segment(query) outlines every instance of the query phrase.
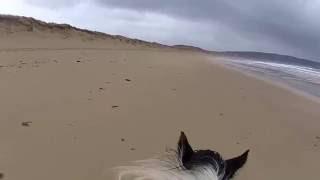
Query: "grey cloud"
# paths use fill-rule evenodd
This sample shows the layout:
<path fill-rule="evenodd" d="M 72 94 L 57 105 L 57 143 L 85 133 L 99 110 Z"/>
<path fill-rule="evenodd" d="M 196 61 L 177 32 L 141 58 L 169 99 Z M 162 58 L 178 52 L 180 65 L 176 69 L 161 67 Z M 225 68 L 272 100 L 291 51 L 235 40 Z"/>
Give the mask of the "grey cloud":
<path fill-rule="evenodd" d="M 61 7 L 71 6 L 83 2 L 89 2 L 97 4 L 100 7 L 104 7 L 108 10 L 113 9 L 124 9 L 130 11 L 134 11 L 142 14 L 149 13 L 156 13 L 180 20 L 187 21 L 191 23 L 197 22 L 198 27 L 192 28 L 193 36 L 199 39 L 193 39 L 187 42 L 213 50 L 240 50 L 273 52 L 298 56 L 309 58 L 316 60 L 320 60 L 320 24 L 318 20 L 320 16 L 320 3 L 316 0 L 270 0 L 266 1 L 246 0 L 237 1 L 233 0 L 70 0 L 62 0 L 52 1 L 48 4 L 43 0 L 27 0 L 44 6 Z M 174 42 L 176 39 L 178 44 L 183 38 L 179 37 L 179 32 L 172 32 L 176 37 L 170 36 L 169 42 Z M 199 27 L 199 32 L 194 30 Z M 143 37 L 143 31 L 139 37 Z M 204 30 L 206 34 L 201 34 Z"/>
<path fill-rule="evenodd" d="M 48 0 L 26 0 L 26 2 L 32 5 L 40 6 L 44 7 L 53 8 L 62 8 L 71 7 L 78 4 L 79 3 L 86 1 L 87 0 L 56 0 L 52 1 Z"/>
<path fill-rule="evenodd" d="M 272 41 L 274 46 L 283 46 L 287 47 L 287 52 L 279 52 L 282 53 L 289 53 L 295 55 L 316 59 L 320 56 L 320 28 L 317 15 L 320 16 L 320 4 L 313 11 L 319 10 L 313 18 L 306 15 L 316 1 L 292 0 L 288 1 L 274 0 L 263 1 L 249 0 L 236 1 L 228 0 L 163 0 L 159 1 L 143 0 L 120 0 L 96 0 L 100 3 L 109 6 L 119 8 L 125 8 L 145 12 L 156 12 L 179 18 L 183 18 L 192 21 L 201 21 L 204 23 L 210 23 L 214 22 L 221 26 L 231 29 L 233 33 L 243 37 L 252 42 L 258 47 L 265 41 Z M 235 42 L 234 50 L 241 46 L 242 42 Z M 255 47 L 248 47 L 247 50 L 255 50 Z M 229 36 L 221 31 L 221 36 Z M 263 50 L 268 52 L 268 49 Z"/>

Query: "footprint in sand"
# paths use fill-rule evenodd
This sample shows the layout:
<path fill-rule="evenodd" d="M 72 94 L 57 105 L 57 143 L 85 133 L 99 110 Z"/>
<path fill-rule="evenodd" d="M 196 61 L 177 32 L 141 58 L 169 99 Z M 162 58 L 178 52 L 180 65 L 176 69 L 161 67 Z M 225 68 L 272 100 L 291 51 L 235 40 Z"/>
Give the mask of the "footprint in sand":
<path fill-rule="evenodd" d="M 18 62 L 22 65 L 28 64 L 22 60 L 21 60 Z"/>
<path fill-rule="evenodd" d="M 113 104 L 112 108 L 115 109 L 119 107 L 120 106 L 114 105 Z"/>
<path fill-rule="evenodd" d="M 315 148 L 319 146 L 320 140 L 320 136 L 316 136 L 315 139 L 318 141 L 312 145 L 314 146 L 312 147 L 316 147 Z"/>

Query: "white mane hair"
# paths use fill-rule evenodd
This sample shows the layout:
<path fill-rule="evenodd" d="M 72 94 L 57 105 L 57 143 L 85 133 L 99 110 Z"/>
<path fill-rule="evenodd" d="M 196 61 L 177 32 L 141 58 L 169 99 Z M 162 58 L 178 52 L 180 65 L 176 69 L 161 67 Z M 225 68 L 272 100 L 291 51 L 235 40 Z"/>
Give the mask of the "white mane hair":
<path fill-rule="evenodd" d="M 211 165 L 205 166 L 200 166 L 194 169 L 190 170 L 185 169 L 182 165 L 181 156 L 174 150 L 168 150 L 164 156 L 162 156 L 150 159 L 132 162 L 132 164 L 128 166 L 122 166 L 115 168 L 117 175 L 118 180 L 218 180 L 222 177 L 219 178 L 215 169 Z"/>
<path fill-rule="evenodd" d="M 223 180 L 228 180 L 232 179 L 237 171 L 246 163 L 249 151 L 249 149 L 239 156 L 230 159 L 224 160 L 218 152 L 210 150 L 193 150 L 188 141 L 184 132 L 181 132 L 180 138 L 179 138 L 177 150 L 166 150 L 166 155 L 150 159 L 137 161 L 128 166 L 122 166 L 115 168 L 118 180 Z"/>

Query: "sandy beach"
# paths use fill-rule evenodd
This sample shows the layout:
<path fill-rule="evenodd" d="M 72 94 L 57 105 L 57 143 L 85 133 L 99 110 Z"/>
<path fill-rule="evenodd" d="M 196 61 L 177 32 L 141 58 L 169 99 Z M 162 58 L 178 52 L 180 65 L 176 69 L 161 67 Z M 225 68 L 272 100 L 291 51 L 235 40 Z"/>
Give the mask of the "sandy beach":
<path fill-rule="evenodd" d="M 197 51 L 176 49 L 159 45 L 113 37 L 97 36 L 72 29 L 55 29 L 34 27 L 30 30 L 29 25 L 0 21 L 0 172 L 5 180 L 102 180 L 111 179 L 111 168 L 121 165 L 126 165 L 131 161 L 145 159 L 164 153 L 166 148 L 174 148 L 181 130 L 185 131 L 194 147 L 198 149 L 210 149 L 218 151 L 226 158 L 238 155 L 248 148 L 251 150 L 247 164 L 240 172 L 236 179 L 241 180 L 262 180 L 279 179 L 298 180 L 305 179 L 314 180 L 318 179 L 320 155 L 320 119 L 319 104 L 297 95 L 283 88 L 241 74 L 213 63 L 216 57 Z"/>

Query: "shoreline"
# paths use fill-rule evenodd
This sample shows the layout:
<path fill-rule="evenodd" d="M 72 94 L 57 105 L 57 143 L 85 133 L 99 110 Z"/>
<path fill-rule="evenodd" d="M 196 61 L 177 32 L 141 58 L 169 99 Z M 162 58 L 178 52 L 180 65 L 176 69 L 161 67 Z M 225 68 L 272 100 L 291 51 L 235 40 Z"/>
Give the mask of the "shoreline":
<path fill-rule="evenodd" d="M 282 80 L 278 81 L 273 78 L 269 77 L 264 77 L 260 75 L 253 72 L 246 71 L 236 67 L 232 67 L 229 65 L 223 62 L 226 59 L 224 58 L 216 58 L 218 59 L 211 58 L 211 60 L 209 56 L 210 61 L 213 63 L 229 70 L 237 72 L 249 78 L 251 78 L 264 82 L 273 86 L 281 88 L 293 94 L 307 99 L 320 105 L 320 97 L 313 95 L 298 89 L 288 84 L 285 83 L 287 82 L 280 82 L 284 80 Z"/>

